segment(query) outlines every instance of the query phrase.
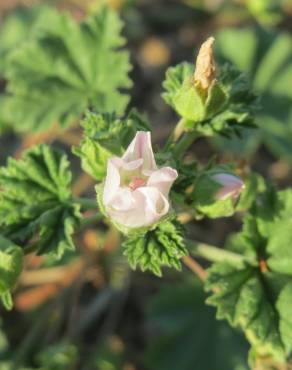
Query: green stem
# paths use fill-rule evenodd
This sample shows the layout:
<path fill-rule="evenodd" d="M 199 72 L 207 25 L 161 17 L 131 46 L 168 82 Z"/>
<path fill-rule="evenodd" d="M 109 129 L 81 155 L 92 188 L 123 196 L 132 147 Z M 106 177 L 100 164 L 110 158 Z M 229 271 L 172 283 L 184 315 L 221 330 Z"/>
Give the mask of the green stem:
<path fill-rule="evenodd" d="M 201 134 L 195 131 L 193 132 L 189 132 L 185 133 L 181 139 L 177 144 L 174 149 L 174 154 L 177 159 L 181 158 L 189 147 L 191 146 L 195 139 L 196 139 L 201 136 Z"/>
<path fill-rule="evenodd" d="M 184 119 L 180 119 L 178 123 L 176 125 L 172 132 L 169 136 L 164 148 L 164 151 L 168 151 L 175 142 L 177 142 L 181 135 L 183 134 L 185 125 L 185 121 Z"/>
<path fill-rule="evenodd" d="M 74 200 L 75 202 L 80 204 L 83 209 L 96 209 L 98 208 L 97 201 L 95 199 L 87 198 L 83 198 L 78 197 L 74 198 Z"/>
<path fill-rule="evenodd" d="M 92 224 L 100 221 L 104 219 L 104 216 L 100 213 L 87 217 L 83 218 L 80 223 L 80 229 L 82 229 Z"/>
<path fill-rule="evenodd" d="M 195 241 L 189 241 L 188 243 L 190 247 L 191 253 L 196 256 L 201 257 L 211 262 L 229 262 L 238 266 L 244 266 L 248 264 L 255 266 L 257 265 L 257 262 L 252 259 L 242 255 L 229 251 L 213 246 L 207 244 L 194 242 Z"/>

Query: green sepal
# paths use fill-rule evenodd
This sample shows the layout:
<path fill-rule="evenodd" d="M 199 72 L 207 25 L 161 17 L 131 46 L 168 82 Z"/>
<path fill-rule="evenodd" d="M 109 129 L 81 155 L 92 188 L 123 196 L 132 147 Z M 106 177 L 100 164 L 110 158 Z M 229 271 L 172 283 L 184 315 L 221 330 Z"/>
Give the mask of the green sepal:
<path fill-rule="evenodd" d="M 219 83 L 215 80 L 209 88 L 207 98 L 205 102 L 206 119 L 211 118 L 221 111 L 226 103 L 227 103 L 227 94 L 224 90 L 224 87 Z"/>
<path fill-rule="evenodd" d="M 192 78 L 187 78 L 181 87 L 177 92 L 174 98 L 174 103 L 175 109 L 179 115 L 187 121 L 192 122 L 192 125 L 205 119 L 206 115 L 206 109 L 203 98 L 199 92 L 194 85 Z"/>
<path fill-rule="evenodd" d="M 212 136 L 216 134 L 220 134 L 226 136 L 233 134 L 240 136 L 242 128 L 246 127 L 250 128 L 255 126 L 253 122 L 253 114 L 258 106 L 258 100 L 251 90 L 247 78 L 234 67 L 226 64 L 219 69 L 217 78 L 211 85 L 207 91 L 203 91 L 194 83 L 193 78 L 194 68 L 191 64 L 183 63 L 169 69 L 166 74 L 166 79 L 163 85 L 166 91 L 163 95 L 165 101 L 174 108 L 179 115 L 185 120 L 185 130 L 195 131 L 205 136 Z"/>
<path fill-rule="evenodd" d="M 227 173 L 232 174 L 229 168 L 225 166 L 219 167 L 204 172 L 198 176 L 193 185 L 193 189 L 189 197 L 189 202 L 192 208 L 200 219 L 202 216 L 212 218 L 227 217 L 233 215 L 236 209 L 236 200 L 232 199 L 231 197 L 221 200 L 217 198 L 217 193 L 223 187 L 212 177 L 215 175 L 221 173 Z"/>
<path fill-rule="evenodd" d="M 110 157 L 117 155 L 121 155 L 123 151 L 127 148 L 129 144 L 134 137 L 137 131 L 150 131 L 150 128 L 146 118 L 133 109 L 129 113 L 125 118 L 121 118 L 114 114 L 99 114 L 92 112 L 87 112 L 85 117 L 81 124 L 84 130 L 84 136 L 79 146 L 73 148 L 73 153 L 80 157 L 83 170 L 98 181 L 103 180 L 106 174 L 107 162 Z"/>
<path fill-rule="evenodd" d="M 127 239 L 123 242 L 124 254 L 127 258 L 132 269 L 136 269 L 138 266 L 143 272 L 149 270 L 159 277 L 162 276 L 162 272 L 161 268 L 165 266 L 181 270 L 181 264 L 180 259 L 188 253 L 184 240 L 182 225 L 172 216 L 162 220 L 152 227 L 143 233 L 140 231 L 137 233 L 129 234 Z"/>
<path fill-rule="evenodd" d="M 183 237 L 183 229 L 180 223 L 176 220 L 173 212 L 170 212 L 156 223 L 147 227 L 133 228 L 126 227 L 116 222 L 108 216 L 103 201 L 103 184 L 100 184 L 95 187 L 97 195 L 97 201 L 100 211 L 126 238 L 122 245 L 125 250 L 124 253 L 126 255 L 131 267 L 135 269 L 139 266 L 142 271 L 150 270 L 157 276 L 162 276 L 161 267 L 164 266 L 173 267 L 180 270 L 181 268 L 180 258 L 188 254 Z"/>
<path fill-rule="evenodd" d="M 236 211 L 245 211 L 251 208 L 252 205 L 256 199 L 257 196 L 262 193 L 266 190 L 266 186 L 264 178 L 260 175 L 256 173 L 251 173 L 247 176 L 245 176 L 244 181 L 245 186 L 236 205 Z"/>

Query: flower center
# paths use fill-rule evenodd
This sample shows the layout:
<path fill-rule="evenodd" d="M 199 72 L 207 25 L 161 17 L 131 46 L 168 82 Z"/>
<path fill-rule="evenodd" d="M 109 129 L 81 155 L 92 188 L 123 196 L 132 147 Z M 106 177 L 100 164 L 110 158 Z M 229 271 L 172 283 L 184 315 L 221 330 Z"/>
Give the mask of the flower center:
<path fill-rule="evenodd" d="M 144 179 L 137 177 L 133 177 L 128 186 L 129 186 L 131 190 L 136 190 L 138 188 L 146 185 L 146 181 Z"/>

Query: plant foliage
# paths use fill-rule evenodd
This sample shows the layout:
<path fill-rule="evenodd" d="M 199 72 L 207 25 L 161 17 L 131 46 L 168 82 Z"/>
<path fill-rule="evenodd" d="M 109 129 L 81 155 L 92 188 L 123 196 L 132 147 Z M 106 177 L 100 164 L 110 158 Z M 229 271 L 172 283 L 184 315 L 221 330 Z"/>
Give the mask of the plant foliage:
<path fill-rule="evenodd" d="M 120 118 L 114 113 L 97 114 L 92 112 L 88 112 L 81 124 L 84 130 L 84 136 L 79 147 L 74 147 L 74 153 L 80 157 L 83 170 L 86 172 L 98 181 L 101 181 L 106 175 L 107 160 L 114 155 L 120 155 L 124 149 L 125 150 L 137 131 L 149 131 L 149 127 L 145 118 L 139 115 L 137 111 L 133 110 L 124 118 Z"/>
<path fill-rule="evenodd" d="M 242 128 L 254 127 L 253 120 L 253 113 L 257 106 L 257 98 L 251 90 L 247 78 L 232 65 L 227 64 L 220 68 L 218 75 L 218 81 L 210 89 L 206 101 L 203 100 L 199 93 L 193 85 L 192 76 L 194 72 L 194 66 L 188 63 L 181 63 L 174 67 L 169 68 L 166 74 L 166 79 L 163 85 L 165 89 L 163 96 L 165 101 L 174 108 L 179 115 L 185 120 L 185 127 L 189 130 L 194 130 L 206 136 L 212 136 L 216 134 L 220 134 L 228 137 L 233 133 L 240 135 Z"/>
<path fill-rule="evenodd" d="M 246 218 L 242 232 L 232 237 L 227 246 L 229 248 L 252 259 L 253 263 L 241 266 L 227 262 L 216 263 L 210 268 L 206 287 L 208 291 L 213 291 L 207 302 L 217 307 L 217 318 L 222 319 L 227 319 L 231 325 L 241 327 L 252 346 L 253 353 L 260 357 L 269 356 L 283 362 L 292 352 L 291 321 L 287 314 L 292 305 L 291 287 L 292 283 L 292 255 L 288 250 L 291 243 L 291 190 L 277 193 L 270 189 L 262 198 L 261 202 L 255 203 L 250 213 Z"/>
<path fill-rule="evenodd" d="M 0 229 L 3 235 L 19 245 L 35 250 L 40 254 L 45 253 L 51 253 L 60 258 L 66 249 L 74 249 L 72 238 L 72 234 L 79 218 L 79 206 L 72 201 L 70 191 L 71 175 L 67 158 L 64 154 L 45 145 L 39 145 L 25 152 L 21 160 L 9 159 L 7 166 L 0 169 L 0 184 L 2 191 L 0 195 Z"/>
<path fill-rule="evenodd" d="M 99 13 L 78 24 L 66 13 L 62 14 L 52 9 L 48 9 L 39 21 L 36 36 L 20 47 L 12 50 L 7 58 L 7 65 L 5 69 L 5 76 L 8 80 L 7 93 L 1 101 L 1 117 L 7 121 L 14 129 L 24 132 L 31 130 L 41 130 L 46 129 L 56 122 L 64 127 L 74 122 L 87 108 L 92 107 L 101 112 L 123 112 L 128 102 L 128 96 L 119 92 L 119 88 L 127 88 L 131 85 L 128 74 L 130 68 L 128 53 L 120 48 L 125 42 L 120 34 L 122 23 L 114 12 L 107 8 L 102 8 Z"/>
<path fill-rule="evenodd" d="M 160 222 L 154 229 L 147 232 L 134 234 L 132 237 L 131 235 L 123 242 L 124 254 L 126 255 L 130 265 L 134 269 L 136 269 L 138 265 L 142 271 L 150 270 L 151 271 L 158 276 L 162 275 L 161 267 L 164 266 L 173 267 L 179 270 L 181 269 L 180 259 L 187 254 L 187 250 L 185 244 L 183 236 L 183 231 L 181 225 L 175 220 L 168 219 Z"/>

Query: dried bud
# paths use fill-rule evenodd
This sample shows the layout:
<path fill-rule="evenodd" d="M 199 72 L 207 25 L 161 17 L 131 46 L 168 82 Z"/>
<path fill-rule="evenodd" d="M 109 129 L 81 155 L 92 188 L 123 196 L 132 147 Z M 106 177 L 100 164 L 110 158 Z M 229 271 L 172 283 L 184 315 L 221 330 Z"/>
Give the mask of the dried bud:
<path fill-rule="evenodd" d="M 194 84 L 203 90 L 207 90 L 212 84 L 215 79 L 216 75 L 216 69 L 215 62 L 213 54 L 213 44 L 215 40 L 213 37 L 210 37 L 202 44 L 198 54 L 196 62 L 196 66 L 194 76 Z"/>
<path fill-rule="evenodd" d="M 237 199 L 241 192 L 244 188 L 244 182 L 238 177 L 234 175 L 225 173 L 219 173 L 212 176 L 212 177 L 218 184 L 222 185 L 222 188 L 217 191 L 216 198 L 219 200 L 224 200 L 229 198 L 236 199 Z"/>

